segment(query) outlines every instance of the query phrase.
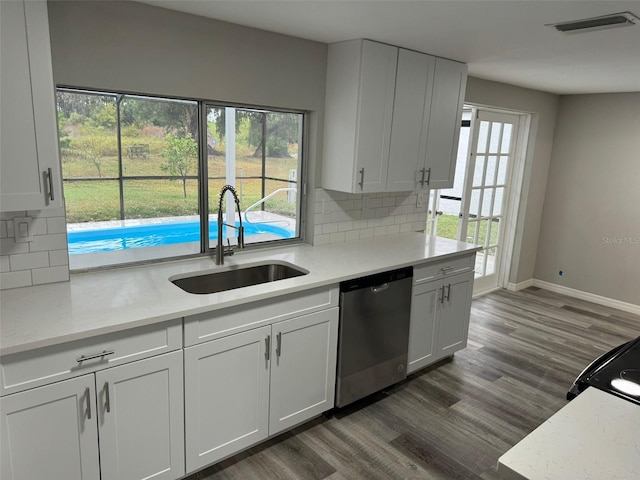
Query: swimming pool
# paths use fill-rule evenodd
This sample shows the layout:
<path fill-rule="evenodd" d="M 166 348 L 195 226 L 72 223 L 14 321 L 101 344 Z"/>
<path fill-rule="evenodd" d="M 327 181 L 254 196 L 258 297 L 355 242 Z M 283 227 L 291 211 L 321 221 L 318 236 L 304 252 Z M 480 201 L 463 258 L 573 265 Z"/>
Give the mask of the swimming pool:
<path fill-rule="evenodd" d="M 78 231 L 68 232 L 69 255 L 73 255 L 165 245 L 193 242 L 200 242 L 200 225 L 198 221 L 192 222 L 176 222 L 161 224 L 151 224 Z M 259 223 L 260 224 L 244 223 L 245 231 L 245 238 L 256 235 L 267 234 L 284 239 L 293 238 L 296 233 L 292 230 L 278 225 Z M 217 241 L 217 224 L 213 223 L 210 226 L 210 241 Z M 223 226 L 223 232 L 226 236 L 227 227 Z M 234 230 L 230 236 L 236 235 Z"/>

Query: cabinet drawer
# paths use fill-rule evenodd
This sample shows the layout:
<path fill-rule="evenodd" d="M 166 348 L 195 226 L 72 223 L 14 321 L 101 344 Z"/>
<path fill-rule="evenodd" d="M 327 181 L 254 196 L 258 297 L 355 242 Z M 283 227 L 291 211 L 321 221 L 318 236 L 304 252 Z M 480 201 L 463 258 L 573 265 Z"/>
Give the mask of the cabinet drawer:
<path fill-rule="evenodd" d="M 182 344 L 181 318 L 167 322 L 136 328 L 39 349 L 5 356 L 0 359 L 0 394 L 3 395 L 24 390 L 93 372 L 109 367 L 156 355 L 181 348 Z M 90 358 L 81 360 L 82 356 Z M 104 356 L 98 355 L 106 351 Z"/>
<path fill-rule="evenodd" d="M 475 253 L 452 257 L 447 259 L 430 263 L 415 266 L 413 276 L 413 285 L 418 284 L 435 279 L 442 278 L 443 276 L 473 270 L 475 265 Z"/>
<path fill-rule="evenodd" d="M 339 299 L 339 291 L 338 286 L 320 288 L 260 301 L 196 315 L 185 317 L 184 337 L 185 347 L 237 333 L 290 318 L 337 306 Z"/>

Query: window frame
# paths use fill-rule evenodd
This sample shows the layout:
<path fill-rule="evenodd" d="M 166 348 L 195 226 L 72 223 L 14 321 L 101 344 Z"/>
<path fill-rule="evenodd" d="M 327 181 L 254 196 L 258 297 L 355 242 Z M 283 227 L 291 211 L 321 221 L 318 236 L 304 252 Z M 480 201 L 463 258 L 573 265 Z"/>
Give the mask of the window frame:
<path fill-rule="evenodd" d="M 210 211 L 209 204 L 211 200 L 209 188 L 208 159 L 207 140 L 207 108 L 233 108 L 242 110 L 261 111 L 267 113 L 283 113 L 301 115 L 301 125 L 298 168 L 296 183 L 298 190 L 296 197 L 296 236 L 291 238 L 251 242 L 245 245 L 245 250 L 253 250 L 278 247 L 287 245 L 304 243 L 306 235 L 307 175 L 308 167 L 309 111 L 290 108 L 262 106 L 229 102 L 200 98 L 192 98 L 135 92 L 116 91 L 105 89 L 95 89 L 65 85 L 56 85 L 56 93 L 61 92 L 74 94 L 112 96 L 119 104 L 118 97 L 128 96 L 157 101 L 195 103 L 197 109 L 198 125 L 198 162 L 197 175 L 190 175 L 184 178 L 198 181 L 198 211 L 200 230 L 200 251 L 195 253 L 155 256 L 147 254 L 149 247 L 134 249 L 146 251 L 137 256 L 143 259 L 126 260 L 108 263 L 99 261 L 99 265 L 86 267 L 71 268 L 72 272 L 115 268 L 209 256 L 215 253 L 216 248 L 212 246 L 209 236 Z M 143 176 L 124 176 L 122 167 L 124 154 L 121 142 L 121 129 L 120 106 L 116 105 L 117 118 L 116 129 L 119 173 L 117 177 L 81 178 L 66 179 L 62 170 L 63 196 L 65 182 L 93 181 L 112 181 L 118 183 L 120 203 L 120 220 L 125 220 L 124 195 L 124 180 L 171 180 L 177 177 L 169 175 Z M 105 253 L 120 252 L 124 250 L 118 250 L 110 252 L 97 252 L 98 256 Z M 214 198 L 218 199 L 216 191 Z M 65 211 L 65 225 L 67 220 Z"/>

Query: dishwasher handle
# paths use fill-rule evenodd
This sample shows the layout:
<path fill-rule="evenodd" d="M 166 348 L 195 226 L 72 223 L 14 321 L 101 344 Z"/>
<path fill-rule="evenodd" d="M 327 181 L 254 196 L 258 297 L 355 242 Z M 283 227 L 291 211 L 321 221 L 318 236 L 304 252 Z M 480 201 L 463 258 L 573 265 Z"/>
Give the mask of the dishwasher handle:
<path fill-rule="evenodd" d="M 374 294 L 375 293 L 381 292 L 387 290 L 389 287 L 389 282 L 387 282 L 379 285 L 373 286 L 372 285 L 371 290 Z"/>

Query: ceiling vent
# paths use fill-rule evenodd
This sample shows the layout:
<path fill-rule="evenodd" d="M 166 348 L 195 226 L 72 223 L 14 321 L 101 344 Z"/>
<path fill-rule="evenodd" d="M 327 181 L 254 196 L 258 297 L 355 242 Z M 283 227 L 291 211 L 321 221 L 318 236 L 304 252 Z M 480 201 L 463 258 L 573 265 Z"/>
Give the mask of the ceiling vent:
<path fill-rule="evenodd" d="M 580 20 L 544 25 L 555 29 L 558 32 L 569 34 L 570 33 L 577 33 L 621 27 L 630 26 L 640 23 L 640 18 L 628 12 L 619 13 L 584 19 Z"/>

